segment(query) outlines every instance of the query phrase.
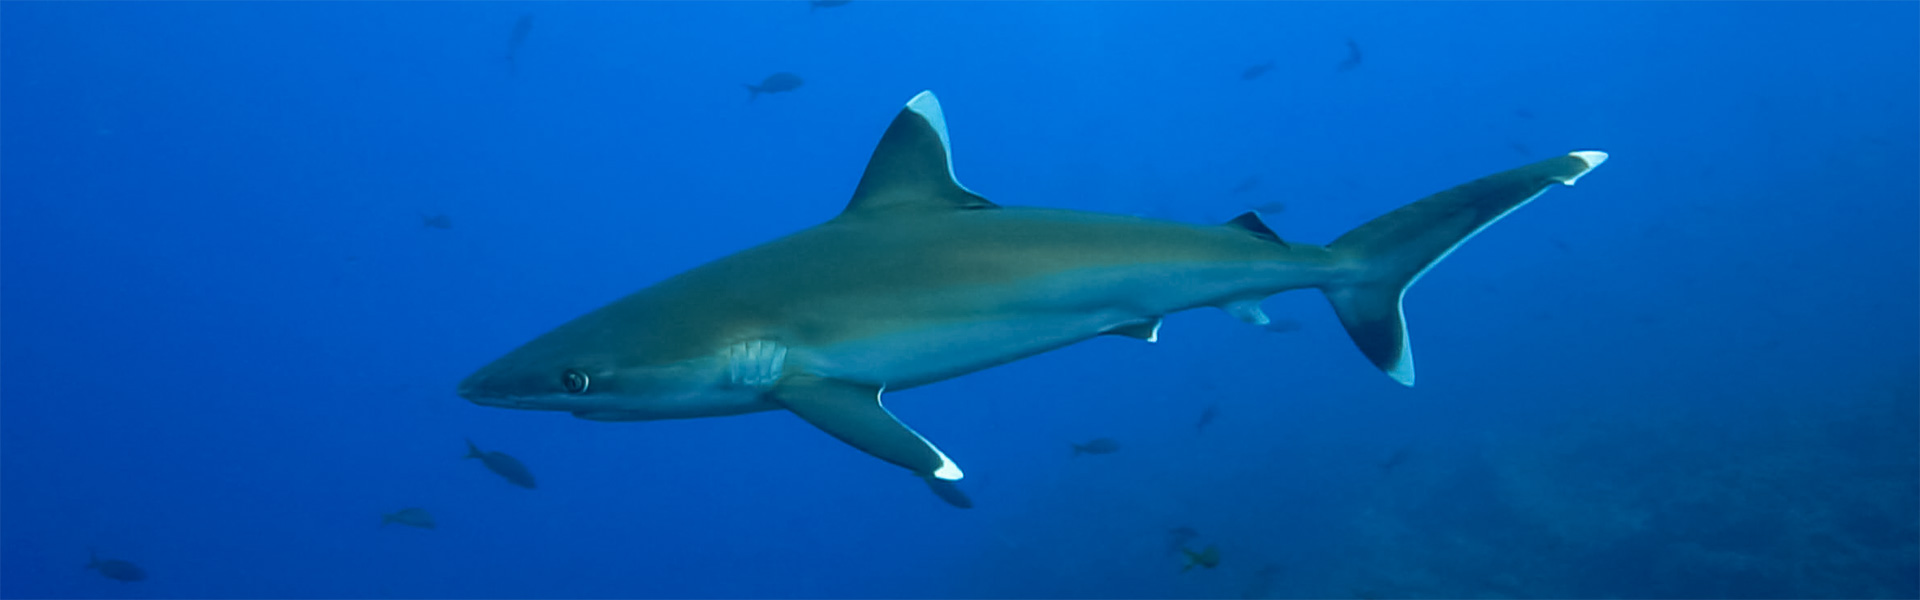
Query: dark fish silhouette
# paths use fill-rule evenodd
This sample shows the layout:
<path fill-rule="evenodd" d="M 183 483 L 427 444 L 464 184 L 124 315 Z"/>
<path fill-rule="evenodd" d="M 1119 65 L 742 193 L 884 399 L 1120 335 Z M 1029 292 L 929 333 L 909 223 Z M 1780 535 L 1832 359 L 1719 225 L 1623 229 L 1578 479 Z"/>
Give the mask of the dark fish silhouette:
<path fill-rule="evenodd" d="M 1259 78 L 1268 72 L 1276 66 L 1277 62 L 1271 59 L 1263 63 L 1257 64 L 1247 68 L 1242 72 L 1241 77 L 1243 80 L 1250 81 Z"/>
<path fill-rule="evenodd" d="M 451 229 L 452 225 L 450 216 L 443 214 L 435 214 L 431 215 L 421 215 L 423 227 L 428 228 L 447 229 Z"/>
<path fill-rule="evenodd" d="M 1182 569 L 1183 573 L 1188 571 L 1197 566 L 1209 569 L 1215 568 L 1221 562 L 1217 546 L 1210 545 L 1200 552 L 1196 552 L 1182 547 L 1182 551 L 1186 556 L 1187 562 Z"/>
<path fill-rule="evenodd" d="M 509 66 L 510 75 L 517 74 L 517 53 L 524 44 L 531 33 L 534 16 L 530 14 L 526 14 L 519 17 L 516 21 L 509 38 L 507 51 L 505 58 Z"/>
<path fill-rule="evenodd" d="M 1341 72 L 1349 71 L 1359 67 L 1363 61 L 1363 56 L 1361 48 L 1352 38 L 1348 38 L 1346 42 L 1349 52 L 1348 56 L 1337 66 L 1337 70 Z"/>
<path fill-rule="evenodd" d="M 142 569 L 126 560 L 110 559 L 103 560 L 97 557 L 92 550 L 89 550 L 90 560 L 85 568 L 98 570 L 102 576 L 121 582 L 131 582 L 144 580 L 146 575 Z"/>
<path fill-rule="evenodd" d="M 1259 179 L 1254 176 L 1249 176 L 1230 190 L 1230 193 L 1237 194 L 1248 192 L 1256 188 L 1259 183 Z"/>
<path fill-rule="evenodd" d="M 843 6 L 849 4 L 852 0 L 811 0 L 809 3 L 809 13 L 821 8 L 831 8 Z"/>
<path fill-rule="evenodd" d="M 1411 446 L 1400 446 L 1393 451 L 1387 458 L 1378 465 L 1380 469 L 1383 473 L 1391 473 L 1394 469 L 1403 464 L 1411 457 Z"/>
<path fill-rule="evenodd" d="M 1217 404 L 1209 404 L 1203 411 L 1196 425 L 1196 431 L 1201 432 L 1215 419 L 1218 413 Z"/>
<path fill-rule="evenodd" d="M 466 441 L 470 452 L 464 457 L 470 459 L 476 458 L 480 459 L 486 468 L 506 479 L 511 483 L 529 489 L 535 489 L 536 485 L 534 477 L 522 462 L 500 451 L 482 452 L 471 440 Z"/>
<path fill-rule="evenodd" d="M 436 529 L 436 524 L 432 516 L 425 509 L 416 507 L 409 507 L 391 514 L 383 515 L 381 523 L 383 527 L 390 522 L 408 526 L 426 529 Z"/>
<path fill-rule="evenodd" d="M 779 72 L 768 76 L 758 85 L 748 84 L 744 85 L 750 94 L 749 100 L 751 101 L 759 95 L 776 93 L 789 92 L 800 88 L 804 83 L 803 79 L 797 75 L 786 72 Z"/>
<path fill-rule="evenodd" d="M 1082 444 L 1071 444 L 1074 456 L 1085 454 L 1101 455 L 1115 453 L 1119 448 L 1119 444 L 1111 438 L 1098 438 Z"/>

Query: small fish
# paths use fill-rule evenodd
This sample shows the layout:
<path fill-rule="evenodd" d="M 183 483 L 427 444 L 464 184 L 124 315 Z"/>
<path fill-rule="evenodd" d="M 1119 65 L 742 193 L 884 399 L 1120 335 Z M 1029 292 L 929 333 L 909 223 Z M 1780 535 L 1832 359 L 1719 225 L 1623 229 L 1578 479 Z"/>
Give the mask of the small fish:
<path fill-rule="evenodd" d="M 1203 411 L 1196 425 L 1196 432 L 1202 432 L 1217 416 L 1218 412 L 1217 403 L 1207 405 Z"/>
<path fill-rule="evenodd" d="M 505 57 L 510 69 L 510 75 L 517 74 L 517 54 L 528 38 L 532 29 L 534 16 L 530 14 L 519 16 L 511 32 Z"/>
<path fill-rule="evenodd" d="M 818 9 L 825 8 L 832 8 L 848 5 L 852 0 L 811 0 L 809 3 L 809 13 Z"/>
<path fill-rule="evenodd" d="M 423 228 L 451 229 L 452 225 L 450 215 L 443 214 L 421 215 L 422 224 Z"/>
<path fill-rule="evenodd" d="M 508 480 L 512 484 L 529 489 L 535 489 L 536 485 L 534 477 L 522 462 L 500 451 L 482 452 L 472 441 L 466 440 L 470 452 L 464 457 L 470 459 L 476 458 L 480 459 L 486 468 Z"/>
<path fill-rule="evenodd" d="M 1346 40 L 1349 53 L 1347 57 L 1337 65 L 1337 71 L 1344 72 L 1352 70 L 1361 66 L 1363 59 L 1363 55 L 1360 46 L 1351 37 Z"/>
<path fill-rule="evenodd" d="M 1268 72 L 1276 66 L 1277 62 L 1271 59 L 1265 62 L 1251 66 L 1242 71 L 1241 78 L 1243 80 L 1250 81 L 1259 78 Z"/>
<path fill-rule="evenodd" d="M 142 569 L 127 561 L 115 559 L 102 560 L 89 549 L 90 561 L 84 568 L 98 570 L 102 576 L 121 582 L 131 582 L 144 580 L 147 576 Z"/>
<path fill-rule="evenodd" d="M 1259 183 L 1259 179 L 1255 176 L 1250 176 L 1229 190 L 1233 194 L 1241 194 L 1255 189 Z"/>
<path fill-rule="evenodd" d="M 1111 438 L 1098 438 L 1082 444 L 1071 444 L 1074 456 L 1085 454 L 1101 455 L 1115 453 L 1119 448 L 1119 444 Z"/>
<path fill-rule="evenodd" d="M 397 523 L 402 525 L 426 529 L 436 529 L 436 524 L 430 513 L 423 508 L 413 507 L 408 507 L 394 513 L 382 515 L 382 527 L 389 523 Z"/>
<path fill-rule="evenodd" d="M 1279 201 L 1271 201 L 1248 207 L 1252 210 L 1262 213 L 1263 216 L 1281 213 L 1287 209 L 1287 205 Z"/>
<path fill-rule="evenodd" d="M 1378 465 L 1380 469 L 1383 473 L 1391 473 L 1394 469 L 1403 464 L 1411 457 L 1411 446 L 1400 446 L 1393 451 L 1387 458 Z"/>
<path fill-rule="evenodd" d="M 788 92 L 798 89 L 804 84 L 804 80 L 797 75 L 786 72 L 779 72 L 768 76 L 758 85 L 748 84 L 744 85 L 750 94 L 749 100 L 751 101 L 759 95 Z"/>
<path fill-rule="evenodd" d="M 1208 569 L 1216 568 L 1220 561 L 1219 553 L 1216 546 L 1210 545 L 1198 553 L 1186 548 L 1181 549 L 1185 556 L 1187 561 L 1182 570 L 1183 574 L 1196 566 Z"/>
<path fill-rule="evenodd" d="M 1296 320 L 1288 319 L 1274 319 L 1260 327 L 1265 331 L 1272 333 L 1288 333 L 1301 330 L 1303 327 L 1302 323 Z"/>
<path fill-rule="evenodd" d="M 1183 525 L 1169 530 L 1168 535 L 1169 545 L 1168 554 L 1176 554 L 1183 550 L 1188 543 L 1198 537 L 1198 532 L 1192 527 Z"/>

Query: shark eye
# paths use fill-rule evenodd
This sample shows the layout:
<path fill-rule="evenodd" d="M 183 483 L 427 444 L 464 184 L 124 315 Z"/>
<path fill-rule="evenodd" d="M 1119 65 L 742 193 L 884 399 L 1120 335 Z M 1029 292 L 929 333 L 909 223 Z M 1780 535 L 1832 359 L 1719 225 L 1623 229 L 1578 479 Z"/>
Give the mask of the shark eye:
<path fill-rule="evenodd" d="M 581 394 L 587 391 L 589 387 L 590 381 L 589 377 L 583 372 L 573 369 L 569 369 L 562 374 L 562 384 L 567 392 L 573 394 Z"/>

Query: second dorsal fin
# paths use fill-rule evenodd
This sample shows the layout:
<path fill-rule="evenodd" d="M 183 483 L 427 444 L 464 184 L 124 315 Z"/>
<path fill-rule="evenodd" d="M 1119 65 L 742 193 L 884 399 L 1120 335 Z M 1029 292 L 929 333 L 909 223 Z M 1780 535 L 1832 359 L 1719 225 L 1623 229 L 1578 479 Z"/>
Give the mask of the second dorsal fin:
<path fill-rule="evenodd" d="M 1272 241 L 1286 247 L 1291 247 L 1262 221 L 1257 212 L 1249 211 L 1238 216 L 1224 224 L 1224 226 L 1244 231 L 1255 236 Z"/>
<path fill-rule="evenodd" d="M 930 91 L 923 91 L 908 102 L 887 129 L 875 150 L 856 190 L 842 216 L 860 216 L 900 212 L 989 209 L 997 206 L 959 184 L 952 173 L 948 138 L 944 117 L 937 99 Z"/>

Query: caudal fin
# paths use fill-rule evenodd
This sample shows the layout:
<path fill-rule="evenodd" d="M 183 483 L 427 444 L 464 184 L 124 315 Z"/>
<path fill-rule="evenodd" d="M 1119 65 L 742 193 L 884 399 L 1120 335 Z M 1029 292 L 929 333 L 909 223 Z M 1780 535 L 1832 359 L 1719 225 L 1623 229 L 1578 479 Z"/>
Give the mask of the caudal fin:
<path fill-rule="evenodd" d="M 467 459 L 484 458 L 484 453 L 468 438 L 466 442 L 469 451 L 463 458 Z"/>
<path fill-rule="evenodd" d="M 1555 158 L 1488 176 L 1433 195 L 1372 220 L 1335 240 L 1328 248 L 1356 269 L 1356 274 L 1322 288 L 1353 341 L 1376 366 L 1403 385 L 1414 385 L 1414 371 L 1401 304 L 1404 292 L 1430 268 L 1484 228 L 1539 196 L 1554 184 L 1573 185 L 1577 179 L 1609 158 L 1606 152 L 1577 151 Z"/>
<path fill-rule="evenodd" d="M 756 99 L 761 92 L 761 88 L 751 84 L 742 84 L 749 93 L 749 103 Z"/>

